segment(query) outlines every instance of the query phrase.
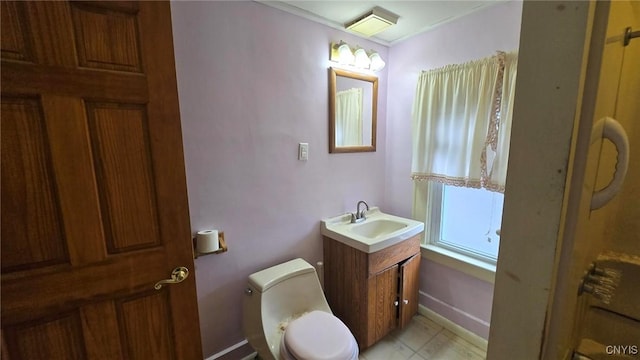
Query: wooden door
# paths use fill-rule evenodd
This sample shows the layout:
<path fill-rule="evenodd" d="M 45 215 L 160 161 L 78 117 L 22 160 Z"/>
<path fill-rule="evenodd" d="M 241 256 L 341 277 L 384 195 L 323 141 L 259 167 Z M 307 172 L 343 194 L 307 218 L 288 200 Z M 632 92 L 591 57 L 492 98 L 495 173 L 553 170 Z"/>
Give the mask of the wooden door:
<path fill-rule="evenodd" d="M 600 22 L 603 33 L 598 38 L 594 35 L 591 46 L 598 59 L 590 58 L 587 76 L 597 81 L 591 98 L 585 95 L 584 102 L 594 103 L 592 116 L 580 120 L 586 122 L 588 145 L 575 152 L 573 162 L 584 164 L 583 180 L 580 186 L 572 185 L 570 197 L 575 200 L 574 211 L 567 216 L 566 223 L 568 227 L 558 265 L 556 285 L 551 302 L 551 315 L 548 319 L 548 331 L 545 335 L 544 357 L 551 359 L 561 357 L 580 347 L 580 342 L 589 330 L 586 323 L 594 298 L 587 293 L 579 294 L 577 290 L 589 266 L 605 251 L 613 251 L 630 256 L 640 256 L 640 188 L 638 180 L 640 176 L 640 133 L 638 123 L 640 116 L 640 76 L 637 70 L 640 59 L 640 39 L 634 39 L 625 47 L 622 34 L 627 26 L 635 30 L 640 29 L 640 3 L 632 1 L 597 2 L 596 14 L 607 19 Z M 604 117 L 614 117 L 627 132 L 630 146 L 629 169 L 622 189 L 609 203 L 598 209 L 591 209 L 591 201 L 594 193 L 608 185 L 615 171 L 618 157 L 613 145 L 607 140 L 591 138 L 591 126 Z M 604 322 L 599 325 L 603 332 L 612 335 L 619 329 L 607 328 L 610 322 Z M 604 342 L 589 335 L 591 341 Z"/>
<path fill-rule="evenodd" d="M 420 270 L 420 253 L 418 253 L 400 265 L 400 298 L 399 327 L 402 328 L 409 324 L 418 311 L 419 274 Z"/>
<path fill-rule="evenodd" d="M 182 143 L 174 63 L 169 3 L 151 2 L 1 2 L 2 49 L 1 86 L 1 183 L 1 284 L 2 358 L 8 359 L 202 359 L 198 319 Z M 184 282 L 154 290 L 155 282 L 170 277 L 171 270 L 182 265 L 192 272 Z"/>
<path fill-rule="evenodd" d="M 375 337 L 369 346 L 382 338 L 391 331 L 396 328 L 397 324 L 398 298 L 398 265 L 394 265 L 386 269 L 375 275 L 376 290 L 375 321 Z"/>

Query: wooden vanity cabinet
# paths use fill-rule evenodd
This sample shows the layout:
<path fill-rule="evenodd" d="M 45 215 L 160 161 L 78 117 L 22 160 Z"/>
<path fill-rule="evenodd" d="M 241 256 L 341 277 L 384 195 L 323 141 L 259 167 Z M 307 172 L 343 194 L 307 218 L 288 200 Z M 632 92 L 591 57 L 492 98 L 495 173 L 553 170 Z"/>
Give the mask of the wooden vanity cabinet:
<path fill-rule="evenodd" d="M 420 251 L 420 236 L 417 235 L 402 242 L 376 252 L 368 254 L 325 236 L 324 241 L 324 272 L 325 294 L 333 313 L 347 325 L 356 338 L 361 350 L 368 348 L 394 329 L 406 326 L 417 312 L 418 306 Z"/>

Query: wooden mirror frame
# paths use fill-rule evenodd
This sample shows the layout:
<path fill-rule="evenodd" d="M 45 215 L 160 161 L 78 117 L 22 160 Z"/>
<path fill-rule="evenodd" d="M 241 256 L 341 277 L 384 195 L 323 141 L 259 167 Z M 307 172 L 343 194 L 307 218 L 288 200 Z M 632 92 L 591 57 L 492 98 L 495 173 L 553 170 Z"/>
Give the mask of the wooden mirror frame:
<path fill-rule="evenodd" d="M 329 153 L 342 153 L 365 152 L 376 152 L 377 119 L 378 82 L 377 76 L 362 74 L 332 67 L 329 70 Z M 337 80 L 337 76 L 345 77 L 364 81 L 372 83 L 372 92 L 371 145 L 351 146 L 336 146 L 335 143 L 336 138 L 335 134 L 336 124 L 335 114 L 336 106 Z"/>

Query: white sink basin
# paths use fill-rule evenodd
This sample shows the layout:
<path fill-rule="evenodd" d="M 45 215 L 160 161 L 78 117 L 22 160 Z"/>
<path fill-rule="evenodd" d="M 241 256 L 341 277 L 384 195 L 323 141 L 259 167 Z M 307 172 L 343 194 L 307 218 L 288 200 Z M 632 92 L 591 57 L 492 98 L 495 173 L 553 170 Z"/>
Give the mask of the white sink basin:
<path fill-rule="evenodd" d="M 396 231 L 407 227 L 407 224 L 386 219 L 373 219 L 375 220 L 366 221 L 359 224 L 355 224 L 352 228 L 352 232 L 361 236 L 369 238 L 376 238 L 381 237 L 387 235 Z"/>
<path fill-rule="evenodd" d="M 424 223 L 414 220 L 383 213 L 376 207 L 372 207 L 366 213 L 366 220 L 356 224 L 351 224 L 351 215 L 347 214 L 331 218 L 323 219 L 321 223 L 321 234 L 364 252 L 371 253 L 378 251 L 412 237 L 420 233 L 424 230 Z"/>

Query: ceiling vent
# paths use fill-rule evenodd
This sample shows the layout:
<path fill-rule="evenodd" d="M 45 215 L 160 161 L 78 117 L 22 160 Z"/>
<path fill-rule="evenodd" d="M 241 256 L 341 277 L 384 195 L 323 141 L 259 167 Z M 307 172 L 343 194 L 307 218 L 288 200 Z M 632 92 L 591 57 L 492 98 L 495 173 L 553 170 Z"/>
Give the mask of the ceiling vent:
<path fill-rule="evenodd" d="M 397 23 L 399 16 L 379 7 L 374 7 L 372 10 L 361 16 L 357 19 L 345 25 L 347 29 L 369 37 L 380 32 Z"/>

